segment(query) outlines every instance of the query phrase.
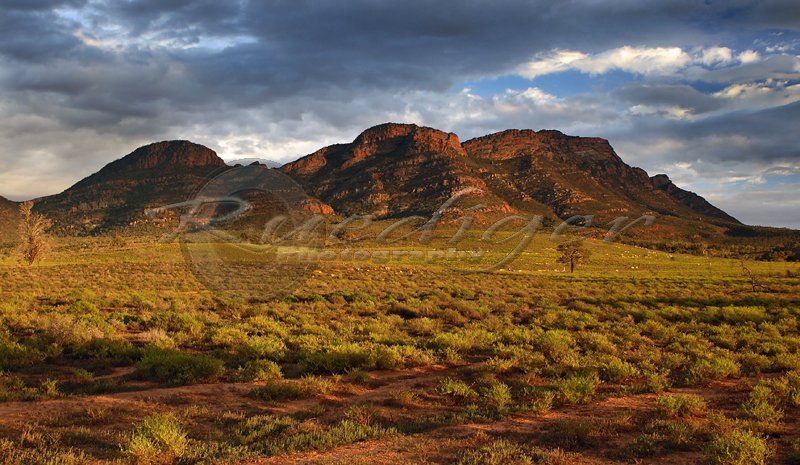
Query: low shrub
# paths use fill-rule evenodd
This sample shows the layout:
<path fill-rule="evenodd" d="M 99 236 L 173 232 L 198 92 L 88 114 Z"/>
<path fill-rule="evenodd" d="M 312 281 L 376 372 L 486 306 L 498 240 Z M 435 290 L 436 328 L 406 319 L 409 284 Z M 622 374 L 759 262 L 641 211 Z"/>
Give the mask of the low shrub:
<path fill-rule="evenodd" d="M 21 378 L 1 372 L 0 373 L 0 401 L 32 400 L 36 398 L 38 393 L 36 389 L 28 387 Z"/>
<path fill-rule="evenodd" d="M 767 426 L 777 423 L 783 418 L 783 406 L 795 407 L 800 406 L 800 373 L 792 371 L 779 378 L 763 379 L 756 385 L 750 393 L 747 400 L 741 405 L 740 410 L 745 418 L 761 423 Z"/>
<path fill-rule="evenodd" d="M 692 386 L 705 385 L 712 381 L 739 375 L 740 371 L 740 366 L 733 360 L 722 356 L 716 357 L 709 360 L 697 360 L 683 372 L 681 382 L 686 386 Z"/>
<path fill-rule="evenodd" d="M 6 338 L 0 333 L 0 370 L 4 370 L 15 369 L 35 365 L 44 361 L 46 357 L 46 354 L 34 348 L 28 347 L 19 343 Z"/>
<path fill-rule="evenodd" d="M 603 356 L 596 368 L 602 381 L 617 383 L 625 381 L 637 376 L 639 372 L 637 368 L 631 364 L 614 356 Z"/>
<path fill-rule="evenodd" d="M 567 465 L 574 462 L 573 456 L 558 449 L 552 451 L 523 445 L 503 439 L 499 439 L 479 448 L 460 452 L 456 465 L 527 465 L 532 464 L 555 465 Z"/>
<path fill-rule="evenodd" d="M 691 423 L 683 420 L 663 419 L 657 419 L 646 425 L 645 432 L 658 439 L 660 446 L 672 450 L 689 450 L 697 438 L 697 428 Z"/>
<path fill-rule="evenodd" d="M 510 388 L 505 384 L 497 382 L 499 383 L 494 383 L 487 387 L 481 390 L 482 401 L 489 407 L 498 410 L 504 410 L 513 400 Z"/>
<path fill-rule="evenodd" d="M 573 449 L 587 447 L 592 445 L 592 439 L 596 433 L 596 427 L 591 423 L 583 421 L 564 420 L 556 422 L 547 433 L 545 437 L 548 442 L 562 448 Z"/>
<path fill-rule="evenodd" d="M 780 408 L 781 400 L 770 386 L 763 383 L 758 383 L 750 393 L 747 400 L 740 406 L 740 411 L 745 418 L 751 420 L 769 425 L 779 422 L 783 417 L 783 412 Z"/>
<path fill-rule="evenodd" d="M 532 399 L 523 404 L 520 408 L 526 411 L 534 413 L 544 413 L 552 409 L 556 397 L 556 393 L 552 391 L 543 391 L 535 394 Z"/>
<path fill-rule="evenodd" d="M 274 362 L 270 360 L 255 360 L 246 363 L 236 371 L 236 379 L 241 382 L 264 381 L 277 379 L 281 379 L 283 376 L 280 367 Z"/>
<path fill-rule="evenodd" d="M 267 380 L 265 385 L 253 390 L 251 394 L 255 398 L 266 401 L 271 401 L 292 400 L 312 397 L 316 393 L 310 389 L 305 385 L 296 381 L 291 381 L 275 379 Z"/>
<path fill-rule="evenodd" d="M 437 390 L 440 394 L 450 397 L 458 401 L 463 402 L 473 401 L 478 398 L 478 393 L 469 385 L 462 381 L 451 378 L 444 378 L 440 383 Z"/>
<path fill-rule="evenodd" d="M 599 379 L 596 374 L 585 375 L 575 374 L 557 381 L 556 386 L 558 393 L 558 397 L 560 401 L 566 404 L 582 404 L 590 402 L 594 398 L 597 388 L 600 383 Z"/>
<path fill-rule="evenodd" d="M 136 366 L 136 375 L 140 378 L 175 385 L 193 384 L 212 381 L 221 376 L 224 370 L 222 361 L 211 356 L 190 354 L 170 349 L 163 349 L 151 348 L 146 350 L 142 359 Z"/>
<path fill-rule="evenodd" d="M 668 394 L 657 397 L 655 402 L 660 412 L 669 417 L 674 417 L 683 418 L 691 416 L 698 416 L 703 414 L 707 411 L 707 406 L 705 402 L 702 398 L 692 395 Z"/>
<path fill-rule="evenodd" d="M 256 389 L 252 392 L 252 396 L 258 399 L 267 401 L 288 400 L 307 398 L 320 394 L 327 394 L 333 389 L 334 383 L 331 379 L 313 376 L 306 376 L 300 380 L 288 381 L 290 380 L 272 379 L 268 380 L 266 384 Z"/>
<path fill-rule="evenodd" d="M 100 338 L 91 340 L 77 347 L 75 354 L 76 357 L 82 359 L 105 359 L 110 361 L 116 365 L 121 365 L 133 363 L 141 357 L 141 350 L 134 346 L 130 342 L 119 339 Z"/>
<path fill-rule="evenodd" d="M 274 455 L 315 450 L 324 450 L 346 444 L 372 439 L 394 435 L 396 431 L 375 426 L 360 424 L 350 420 L 344 420 L 337 424 L 327 427 L 312 420 L 302 422 L 289 417 L 284 417 L 268 415 L 261 415 L 245 419 L 234 428 L 236 437 L 239 442 L 267 455 Z"/>
<path fill-rule="evenodd" d="M 703 449 L 712 465 L 766 465 L 773 452 L 769 448 L 765 439 L 750 431 L 735 428 L 731 430 L 719 433 L 713 437 L 710 443 Z"/>
<path fill-rule="evenodd" d="M 169 412 L 165 414 L 155 414 L 145 418 L 137 425 L 127 442 L 123 447 L 123 452 L 135 460 L 138 465 L 170 464 L 181 458 L 185 453 L 189 444 L 187 435 L 177 417 Z"/>
<path fill-rule="evenodd" d="M 325 350 L 306 354 L 301 361 L 301 364 L 306 371 L 312 373 L 319 373 L 340 374 L 355 369 L 371 370 L 375 368 L 377 359 L 376 355 L 371 348 L 355 343 L 331 346 Z"/>
<path fill-rule="evenodd" d="M 496 440 L 487 445 L 477 449 L 463 452 L 458 460 L 457 465 L 529 465 L 534 463 L 523 446 L 506 440 Z"/>
<path fill-rule="evenodd" d="M 4 465 L 38 465 L 42 464 L 53 465 L 83 465 L 88 463 L 88 457 L 82 452 L 71 449 L 61 449 L 50 443 L 52 441 L 46 441 L 42 444 L 34 444 L 32 448 L 30 444 L 23 445 L 6 439 L 0 439 L 0 462 Z"/>

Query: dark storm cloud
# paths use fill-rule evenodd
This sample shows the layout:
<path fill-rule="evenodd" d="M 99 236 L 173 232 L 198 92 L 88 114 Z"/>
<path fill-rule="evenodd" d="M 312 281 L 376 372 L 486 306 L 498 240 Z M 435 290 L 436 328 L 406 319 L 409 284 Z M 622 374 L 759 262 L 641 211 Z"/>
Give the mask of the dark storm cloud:
<path fill-rule="evenodd" d="M 129 88 L 138 85 L 123 78 L 98 82 L 93 74 L 82 76 L 94 93 L 121 94 L 134 93 L 139 101 L 166 99 L 179 106 L 186 103 L 186 93 L 173 93 L 174 88 L 188 87 L 211 99 L 218 98 L 255 106 L 299 94 L 320 95 L 332 88 L 347 89 L 352 100 L 362 88 L 391 90 L 420 89 L 444 91 L 458 81 L 506 72 L 538 51 L 561 47 L 597 51 L 632 42 L 643 44 L 668 41 L 676 46 L 675 37 L 688 44 L 705 36 L 704 25 L 710 22 L 731 34 L 746 24 L 751 29 L 757 26 L 739 19 L 741 13 L 720 21 L 719 17 L 726 11 L 757 13 L 769 25 L 776 6 L 744 2 L 731 8 L 715 2 L 699 6 L 694 2 L 665 2 L 648 6 L 637 2 L 469 2 L 449 5 L 428 1 L 387 2 L 365 1 L 335 2 L 322 1 L 226 2 L 177 0 L 160 1 L 91 2 L 83 13 L 90 25 L 81 32 L 99 41 L 108 40 L 104 27 L 134 44 L 114 59 L 99 53 L 94 62 L 144 75 L 139 92 Z M 47 80 L 80 86 L 73 68 L 58 59 L 71 52 L 86 54 L 89 48 L 75 37 L 76 25 L 55 18 L 51 11 L 22 12 L 14 10 L 3 15 L 7 38 L 0 52 L 15 59 L 46 65 Z M 175 83 L 152 86 L 153 63 L 184 65 L 185 75 L 159 77 Z M 41 87 L 43 80 L 22 72 L 14 78 L 13 88 Z M 192 50 L 171 49 L 165 54 L 154 53 L 153 42 L 165 41 L 177 46 L 200 45 Z M 221 50 L 203 47 L 204 41 L 232 42 Z M 116 112 L 125 113 L 131 101 L 120 98 Z M 79 64 L 86 66 L 86 55 Z"/>
<path fill-rule="evenodd" d="M 19 10 L 10 8 L 0 13 L 0 55 L 4 55 L 21 62 L 33 63 L 45 60 L 50 60 L 67 54 L 71 51 L 80 46 L 81 42 L 71 34 L 64 31 L 64 25 L 60 24 L 61 20 L 53 12 L 34 9 Z"/>
<path fill-rule="evenodd" d="M 798 10 L 792 1 L 668 1 L 655 3 L 635 1 L 471 1 L 443 3 L 429 0 L 332 2 L 319 0 L 233 1 L 188 0 L 88 1 L 5 0 L 0 15 L 0 109 L 6 116 L 0 122 L 0 193 L 14 197 L 52 193 L 139 145 L 156 139 L 194 137 L 216 149 L 224 148 L 236 156 L 299 156 L 314 150 L 317 144 L 345 141 L 367 126 L 391 119 L 424 123 L 457 132 L 464 138 L 510 127 L 556 128 L 582 134 L 610 137 L 622 147 L 645 143 L 645 138 L 662 139 L 678 137 L 697 142 L 698 156 L 709 163 L 745 160 L 749 152 L 738 145 L 710 143 L 709 133 L 750 139 L 749 147 L 764 150 L 764 164 L 797 159 L 784 133 L 789 119 L 797 118 L 795 106 L 758 114 L 680 82 L 652 80 L 627 85 L 615 93 L 562 97 L 518 92 L 479 97 L 461 93 L 461 83 L 511 74 L 536 55 L 557 49 L 596 53 L 623 46 L 692 48 L 734 44 L 738 38 L 778 29 L 800 34 Z M 786 55 L 732 68 L 702 70 L 686 79 L 727 84 L 770 76 L 791 78 L 798 72 L 797 57 Z M 673 120 L 658 114 L 630 117 L 629 108 L 636 105 L 656 108 L 681 107 L 702 118 L 698 121 Z M 662 153 L 663 162 L 690 159 L 688 153 Z M 648 154 L 629 153 L 633 162 L 648 160 Z M 35 192 L 34 185 L 54 187 Z"/>

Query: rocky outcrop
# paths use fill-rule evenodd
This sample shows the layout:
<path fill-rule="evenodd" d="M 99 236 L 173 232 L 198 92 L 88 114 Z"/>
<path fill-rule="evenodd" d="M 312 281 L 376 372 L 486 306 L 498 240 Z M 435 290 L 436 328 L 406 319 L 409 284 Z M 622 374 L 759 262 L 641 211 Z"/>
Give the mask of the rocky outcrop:
<path fill-rule="evenodd" d="M 484 204 L 483 213 L 509 210 L 508 205 L 489 190 L 455 134 L 409 124 L 387 123 L 367 129 L 351 143 L 327 147 L 282 167 L 282 171 L 298 180 L 310 194 L 328 204 L 340 215 L 369 214 L 379 217 L 390 217 L 415 214 L 428 215 L 435 211 L 450 197 L 465 188 L 476 188 L 469 205 Z"/>

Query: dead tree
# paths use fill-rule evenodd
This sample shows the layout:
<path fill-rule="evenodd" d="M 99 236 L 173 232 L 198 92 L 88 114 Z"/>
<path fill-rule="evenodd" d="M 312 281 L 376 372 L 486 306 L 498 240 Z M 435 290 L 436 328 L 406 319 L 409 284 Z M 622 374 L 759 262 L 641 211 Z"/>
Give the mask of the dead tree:
<path fill-rule="evenodd" d="M 758 288 L 763 287 L 757 283 L 755 276 L 749 268 L 745 264 L 744 260 L 741 260 L 742 273 L 749 279 L 752 288 L 752 292 L 757 292 Z"/>
<path fill-rule="evenodd" d="M 42 259 L 49 249 L 49 241 L 46 234 L 47 230 L 51 225 L 51 221 L 44 216 L 33 212 L 33 202 L 28 201 L 20 204 L 19 209 L 19 233 L 20 243 L 18 247 L 23 260 L 30 265 Z"/>

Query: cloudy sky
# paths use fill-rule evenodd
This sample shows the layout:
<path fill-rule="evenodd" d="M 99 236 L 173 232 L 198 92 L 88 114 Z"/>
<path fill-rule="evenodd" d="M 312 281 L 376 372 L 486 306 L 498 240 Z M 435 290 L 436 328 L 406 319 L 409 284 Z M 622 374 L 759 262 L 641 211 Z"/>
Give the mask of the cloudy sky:
<path fill-rule="evenodd" d="M 458 133 L 462 140 L 507 128 L 559 129 L 568 134 L 606 137 L 629 164 L 669 174 L 678 185 L 698 192 L 746 223 L 800 227 L 800 9 L 795 1 L 662 1 L 616 0 L 519 1 L 235 0 L 0 0 L 0 195 L 19 200 L 55 193 L 141 145 L 158 140 L 187 139 L 212 147 L 225 159 L 258 157 L 287 162 L 327 144 L 352 140 L 364 128 L 387 121 L 418 123 Z"/>

